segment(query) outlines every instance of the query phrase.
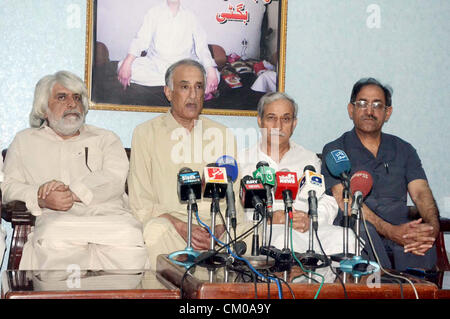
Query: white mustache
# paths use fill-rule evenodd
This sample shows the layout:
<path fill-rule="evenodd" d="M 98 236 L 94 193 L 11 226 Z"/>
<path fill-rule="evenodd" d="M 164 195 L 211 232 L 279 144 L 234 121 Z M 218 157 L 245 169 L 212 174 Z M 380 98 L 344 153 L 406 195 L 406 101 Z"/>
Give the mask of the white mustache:
<path fill-rule="evenodd" d="M 63 113 L 63 117 L 65 117 L 69 115 L 75 115 L 79 117 L 79 118 L 81 117 L 81 113 L 77 111 L 66 111 Z"/>
<path fill-rule="evenodd" d="M 286 135 L 285 133 L 276 129 L 271 129 L 270 131 L 270 135 L 273 136 L 285 137 Z"/>

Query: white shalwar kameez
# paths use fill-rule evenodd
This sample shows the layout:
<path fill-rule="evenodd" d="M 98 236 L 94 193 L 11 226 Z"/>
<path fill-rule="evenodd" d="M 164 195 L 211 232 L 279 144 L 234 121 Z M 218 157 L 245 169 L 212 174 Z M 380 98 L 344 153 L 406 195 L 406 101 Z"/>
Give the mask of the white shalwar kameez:
<path fill-rule="evenodd" d="M 287 169 L 297 174 L 299 180 L 303 174 L 304 166 L 311 165 L 315 167 L 316 172 L 320 173 L 321 164 L 319 159 L 316 154 L 295 143 L 290 140 L 290 149 L 284 155 L 279 163 L 276 162 L 269 156 L 262 151 L 259 143 L 243 151 L 239 155 L 239 161 L 242 171 L 242 176 L 248 175 L 253 176 L 253 173 L 256 169 L 256 164 L 260 161 L 265 161 L 276 171 Z M 323 194 L 318 200 L 318 230 L 317 234 L 324 250 L 327 255 L 337 254 L 343 252 L 343 228 L 332 224 L 338 212 L 338 206 L 334 197 Z M 293 229 L 292 234 L 292 239 L 294 251 L 298 253 L 305 253 L 309 247 L 309 230 L 303 233 Z M 273 224 L 271 244 L 277 248 L 283 249 L 285 244 L 285 225 L 284 224 Z M 309 207 L 307 202 L 296 197 L 293 204 L 294 209 L 308 213 Z M 326 282 L 334 281 L 335 277 L 329 267 L 317 269 L 316 272 L 320 273 L 325 276 Z M 284 202 L 281 200 L 274 200 L 273 207 L 274 212 L 280 210 L 284 211 Z M 315 253 L 323 255 L 315 235 L 313 237 L 313 249 Z M 350 231 L 349 236 L 349 252 L 354 251 L 354 236 Z M 253 220 L 253 210 L 246 210 L 246 215 L 249 220 Z M 267 234 L 271 231 L 269 224 Z M 289 249 L 291 249 L 291 242 L 289 239 Z"/>
<path fill-rule="evenodd" d="M 18 133 L 9 148 L 4 165 L 5 181 L 1 184 L 4 201 L 20 200 L 25 202 L 27 207 L 36 218 L 35 224 L 24 247 L 23 254 L 19 268 L 23 270 L 65 270 L 75 265 L 81 269 L 106 270 L 129 269 L 143 269 L 149 261 L 143 238 L 141 223 L 135 219 L 128 207 L 128 199 L 124 191 L 125 183 L 128 171 L 128 160 L 120 139 L 113 132 L 88 125 L 82 126 L 79 135 L 66 140 L 62 139 L 49 126 L 44 125 L 39 128 L 26 129 Z M 57 211 L 39 208 L 37 194 L 40 185 L 52 180 L 58 180 L 69 186 L 71 190 L 80 198 L 81 202 L 77 202 L 67 211 Z"/>
<path fill-rule="evenodd" d="M 205 33 L 194 14 L 181 6 L 175 17 L 168 6 L 166 0 L 164 3 L 150 9 L 145 16 L 141 27 L 132 41 L 128 51 L 128 53 L 138 57 L 133 61 L 132 68 L 131 82 L 146 86 L 165 86 L 165 73 L 168 67 L 179 60 L 190 58 L 199 61 L 205 68 L 217 66 L 211 55 L 208 47 L 207 38 Z M 147 50 L 147 55 L 141 58 L 141 52 Z M 120 68 L 122 60 L 118 67 Z M 216 72 L 219 76 L 217 69 Z"/>

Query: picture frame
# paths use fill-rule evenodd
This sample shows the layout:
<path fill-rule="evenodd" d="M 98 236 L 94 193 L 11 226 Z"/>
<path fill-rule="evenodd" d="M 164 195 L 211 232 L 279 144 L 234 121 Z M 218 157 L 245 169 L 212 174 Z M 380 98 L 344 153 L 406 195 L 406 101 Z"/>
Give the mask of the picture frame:
<path fill-rule="evenodd" d="M 205 41 L 210 55 L 216 65 L 216 76 L 219 81 L 216 92 L 206 97 L 202 114 L 242 116 L 257 116 L 257 102 L 264 93 L 270 91 L 284 91 L 285 84 L 287 5 L 288 0 L 205 0 L 180 0 L 183 8 L 190 11 L 204 37 L 193 36 L 193 51 L 199 51 Z M 136 0 L 132 1 L 112 0 L 87 0 L 85 81 L 89 92 L 89 108 L 96 110 L 132 111 L 141 112 L 166 112 L 170 106 L 163 92 L 162 72 L 157 74 L 158 81 L 151 79 L 147 70 L 139 72 L 137 61 L 144 62 L 144 68 L 149 61 L 162 69 L 162 64 L 156 64 L 154 56 L 163 56 L 151 46 L 161 48 L 160 44 L 154 44 L 157 30 L 169 28 L 154 28 L 148 50 L 143 50 L 133 63 L 132 79 L 143 73 L 145 82 L 134 81 L 128 86 L 124 86 L 118 79 L 118 72 L 133 43 L 137 35 L 148 34 L 141 29 L 150 9 L 157 10 L 157 16 L 162 17 L 168 7 L 165 0 Z M 180 42 L 189 37 L 179 38 L 173 52 L 166 49 L 169 54 L 176 55 Z M 190 20 L 189 25 L 183 31 L 196 24 Z M 172 40 L 171 36 L 160 36 L 163 38 Z M 165 23 L 169 20 L 160 18 L 165 21 L 157 23 Z M 133 48 L 142 48 L 133 44 Z M 202 55 L 207 56 L 204 49 Z"/>

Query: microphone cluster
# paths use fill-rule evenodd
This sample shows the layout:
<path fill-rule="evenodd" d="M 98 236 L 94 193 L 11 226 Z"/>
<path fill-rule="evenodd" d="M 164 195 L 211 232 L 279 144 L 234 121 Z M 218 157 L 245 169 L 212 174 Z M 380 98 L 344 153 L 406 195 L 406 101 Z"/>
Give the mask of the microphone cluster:
<path fill-rule="evenodd" d="M 318 202 L 325 192 L 324 176 L 316 171 L 313 165 L 306 165 L 300 178 L 295 172 L 284 169 L 276 172 L 267 162 L 259 161 L 252 175 L 246 175 L 240 179 L 239 200 L 244 209 L 255 209 L 253 218 L 255 227 L 261 218 L 266 224 L 268 218 L 272 218 L 274 201 L 278 200 L 284 203 L 286 216 L 285 237 L 289 236 L 287 232 L 287 224 L 293 217 L 293 205 L 296 200 L 308 203 L 308 214 L 311 220 L 312 229 L 317 232 L 318 226 Z M 226 197 L 226 218 L 230 220 L 231 227 L 236 230 L 237 219 L 235 197 L 233 186 L 238 178 L 238 166 L 236 161 L 233 157 L 224 155 L 214 163 L 208 164 L 203 170 L 202 175 L 197 171 L 193 171 L 189 168 L 182 168 L 177 175 L 178 198 L 182 202 L 186 202 L 196 208 L 196 201 L 203 197 L 212 199 L 211 213 L 219 211 L 219 201 Z M 344 186 L 353 196 L 351 211 L 352 215 L 357 215 L 362 206 L 363 199 L 369 194 L 373 183 L 372 176 L 367 171 L 359 171 L 350 176 L 351 166 L 349 158 L 343 150 L 335 150 L 325 155 L 325 159 L 327 167 L 332 176 L 339 178 Z M 266 225 L 264 223 L 263 244 L 260 248 L 256 226 L 254 230 L 254 236 L 252 252 L 252 256 L 263 254 L 283 263 L 293 261 L 285 238 L 285 248 L 281 250 L 274 247 L 267 247 L 265 235 Z M 227 244 L 231 244 L 229 236 Z M 211 250 L 215 249 L 212 242 Z M 213 217 L 212 228 L 215 221 Z M 230 237 L 229 228 L 227 232 Z"/>

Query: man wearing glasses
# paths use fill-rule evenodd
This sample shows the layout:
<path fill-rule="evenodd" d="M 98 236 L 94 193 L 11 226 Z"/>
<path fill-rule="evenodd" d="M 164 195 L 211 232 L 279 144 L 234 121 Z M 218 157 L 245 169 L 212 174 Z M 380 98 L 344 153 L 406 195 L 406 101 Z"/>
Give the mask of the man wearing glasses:
<path fill-rule="evenodd" d="M 282 92 L 271 92 L 264 95 L 259 101 L 257 122 L 261 132 L 261 139 L 253 146 L 239 153 L 239 161 L 243 176 L 253 174 L 259 162 L 264 161 L 276 172 L 286 169 L 297 174 L 297 180 L 302 177 L 305 166 L 312 165 L 316 172 L 320 173 L 320 160 L 315 153 L 294 142 L 290 139 L 297 125 L 298 105 L 290 96 Z M 343 246 L 342 241 L 342 228 L 332 224 L 338 212 L 338 205 L 332 196 L 324 194 L 318 197 L 318 236 L 325 253 L 329 255 L 342 253 Z M 298 253 L 305 253 L 309 247 L 309 236 L 310 218 L 307 213 L 309 206 L 307 201 L 298 197 L 293 199 L 293 207 L 292 240 L 294 251 Z M 274 199 L 272 225 L 268 230 L 267 234 L 272 233 L 270 245 L 280 249 L 284 249 L 285 222 L 284 201 Z M 324 275 L 327 282 L 332 282 L 335 277 L 328 267 L 316 270 Z M 318 243 L 314 237 L 313 247 L 316 254 L 323 254 Z M 248 209 L 246 215 L 248 220 L 253 220 L 253 210 Z M 351 233 L 350 248 L 354 247 L 354 237 Z M 272 188 L 273 194 L 276 188 Z M 291 241 L 288 246 L 291 248 Z"/>
<path fill-rule="evenodd" d="M 438 210 L 417 152 L 410 144 L 395 136 L 382 132 L 382 127 L 389 119 L 393 111 L 391 100 L 392 90 L 375 79 L 360 79 L 353 87 L 347 113 L 354 124 L 354 128 L 323 148 L 322 155 L 326 156 L 331 151 L 339 149 L 344 151 L 350 159 L 351 167 L 350 178 L 354 172 L 362 170 L 369 172 L 373 178 L 373 186 L 362 206 L 362 214 L 366 221 L 375 251 L 383 267 L 403 271 L 410 267 L 432 269 L 436 262 L 436 251 L 434 243 L 439 231 Z M 342 220 L 342 211 L 344 207 L 343 194 L 343 186 L 338 178 L 333 177 L 327 169 L 325 162 L 322 162 L 322 173 L 324 174 L 327 190 L 331 192 L 339 204 L 340 211 L 335 221 L 338 225 Z M 421 218 L 411 221 L 408 217 L 407 197 L 408 193 L 418 209 Z M 377 261 L 370 245 L 366 244 L 361 256 Z M 368 243 L 367 235 L 362 224 L 360 228 L 362 238 Z"/>

